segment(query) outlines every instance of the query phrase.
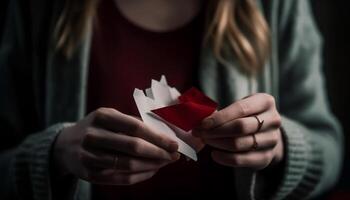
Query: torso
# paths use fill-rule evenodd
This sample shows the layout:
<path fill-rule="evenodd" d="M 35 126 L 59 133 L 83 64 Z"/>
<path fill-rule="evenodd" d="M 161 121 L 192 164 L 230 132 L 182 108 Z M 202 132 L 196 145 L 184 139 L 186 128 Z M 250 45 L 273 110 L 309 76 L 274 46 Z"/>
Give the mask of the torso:
<path fill-rule="evenodd" d="M 170 85 L 177 87 L 181 92 L 195 84 L 195 76 L 198 65 L 198 61 L 201 44 L 202 20 L 202 15 L 199 15 L 189 23 L 175 30 L 160 33 L 154 32 L 138 27 L 124 17 L 114 5 L 112 0 L 103 0 L 99 9 L 98 20 L 95 26 L 92 44 L 88 91 L 88 112 L 100 107 L 112 107 L 130 115 L 138 115 L 136 107 L 132 98 L 132 93 L 135 88 L 143 89 L 149 87 L 151 79 L 159 79 L 162 74 L 166 75 Z M 234 195 L 234 191 L 232 170 L 215 164 L 210 158 L 209 149 L 205 148 L 199 155 L 199 162 L 188 161 L 184 158 L 163 168 L 152 178 L 144 182 L 131 186 L 93 186 L 93 199 L 138 199 L 143 198 L 162 199 L 176 196 L 184 198 L 203 196 L 207 194 Z"/>

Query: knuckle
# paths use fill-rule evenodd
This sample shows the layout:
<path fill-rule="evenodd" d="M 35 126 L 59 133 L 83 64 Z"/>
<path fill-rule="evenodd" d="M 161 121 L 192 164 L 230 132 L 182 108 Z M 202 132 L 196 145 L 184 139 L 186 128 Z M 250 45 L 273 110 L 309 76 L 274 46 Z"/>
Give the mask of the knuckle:
<path fill-rule="evenodd" d="M 103 121 L 107 119 L 111 114 L 112 113 L 116 112 L 116 110 L 112 108 L 101 107 L 94 111 L 93 116 L 93 122 L 98 123 Z"/>
<path fill-rule="evenodd" d="M 141 153 L 142 153 L 142 149 L 143 145 L 142 139 L 138 138 L 134 138 L 132 142 L 129 143 L 129 147 L 131 152 L 137 155 Z"/>
<path fill-rule="evenodd" d="M 83 135 L 82 144 L 83 147 L 90 146 L 91 144 L 92 143 L 98 139 L 98 134 L 96 130 L 92 127 L 88 127 L 87 129 L 86 127 L 86 131 L 84 137 Z"/>
<path fill-rule="evenodd" d="M 85 139 L 89 141 L 94 140 L 96 137 L 97 136 L 96 133 L 95 129 L 91 127 L 90 127 L 86 128 L 86 130 Z"/>
<path fill-rule="evenodd" d="M 275 99 L 272 95 L 264 93 L 263 95 L 266 100 L 267 104 L 270 106 L 274 106 L 275 104 Z"/>
<path fill-rule="evenodd" d="M 109 109 L 111 108 L 100 107 L 102 108 L 98 108 L 94 113 L 95 118 L 99 118 L 103 117 L 109 113 L 110 112 Z"/>
<path fill-rule="evenodd" d="M 275 128 L 276 127 L 280 127 L 282 124 L 282 120 L 280 115 L 276 112 L 274 115 L 273 120 L 273 122 L 272 122 Z"/>
<path fill-rule="evenodd" d="M 140 131 L 142 128 L 142 122 L 137 120 L 135 120 L 135 122 L 130 124 L 128 132 L 131 133 L 135 133 L 133 134 L 140 132 Z"/>
<path fill-rule="evenodd" d="M 240 101 L 238 101 L 237 104 L 238 110 L 238 114 L 242 116 L 246 116 L 249 112 L 249 108 L 250 109 L 248 105 L 247 104 Z"/>

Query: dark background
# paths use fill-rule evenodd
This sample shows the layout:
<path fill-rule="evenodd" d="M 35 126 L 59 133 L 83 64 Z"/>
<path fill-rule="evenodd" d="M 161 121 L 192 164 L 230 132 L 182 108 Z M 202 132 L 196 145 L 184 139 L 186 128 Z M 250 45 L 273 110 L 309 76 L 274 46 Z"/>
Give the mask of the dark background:
<path fill-rule="evenodd" d="M 349 124 L 350 116 L 350 88 L 349 90 L 350 82 L 350 31 L 350 5 L 349 1 L 339 0 L 312 0 L 315 16 L 324 38 L 324 72 L 327 79 L 327 84 L 329 97 L 333 111 L 336 115 L 342 124 L 346 141 L 346 156 L 344 160 L 345 162 L 342 175 L 338 185 L 331 195 L 334 199 L 342 198 L 343 199 L 350 199 L 350 136 L 350 128 Z"/>
<path fill-rule="evenodd" d="M 350 113 L 350 92 L 349 88 L 350 84 L 350 66 L 349 62 L 350 54 L 350 7 L 348 1 L 344 0 L 311 0 L 314 9 L 314 13 L 320 29 L 323 35 L 325 41 L 324 52 L 324 72 L 327 79 L 327 85 L 329 97 L 333 111 L 341 122 L 342 123 L 347 144 L 350 144 L 350 127 L 347 125 L 350 119 L 349 115 Z M 345 164 L 343 169 L 343 173 L 337 187 L 329 194 L 329 198 L 333 199 L 346 198 L 350 199 L 350 145 L 346 145 L 346 152 Z M 8 0 L 0 0 L 0 37 L 2 33 L 3 21 Z"/>
<path fill-rule="evenodd" d="M 5 11 L 9 0 L 0 0 L 0 38 L 1 38 L 3 26 L 5 14 Z M 1 43 L 1 39 L 0 41 Z"/>

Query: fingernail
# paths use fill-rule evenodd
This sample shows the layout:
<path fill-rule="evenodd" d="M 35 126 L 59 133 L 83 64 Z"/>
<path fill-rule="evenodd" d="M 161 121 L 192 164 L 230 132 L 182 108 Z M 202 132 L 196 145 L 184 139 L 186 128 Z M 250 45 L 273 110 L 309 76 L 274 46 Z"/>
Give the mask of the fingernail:
<path fill-rule="evenodd" d="M 169 143 L 168 146 L 168 150 L 171 152 L 176 152 L 178 149 L 178 143 L 174 141 L 173 141 Z"/>
<path fill-rule="evenodd" d="M 208 119 L 204 119 L 201 124 L 201 128 L 205 129 L 209 129 L 213 128 L 214 124 L 214 119 L 212 118 L 206 118 Z"/>
<path fill-rule="evenodd" d="M 180 157 L 181 156 L 180 153 L 176 152 L 176 153 L 171 154 L 172 161 L 177 161 Z"/>

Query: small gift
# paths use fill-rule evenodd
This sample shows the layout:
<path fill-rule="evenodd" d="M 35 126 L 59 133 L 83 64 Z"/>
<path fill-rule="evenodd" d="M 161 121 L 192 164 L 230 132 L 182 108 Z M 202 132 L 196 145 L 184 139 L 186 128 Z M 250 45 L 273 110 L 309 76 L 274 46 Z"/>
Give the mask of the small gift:
<path fill-rule="evenodd" d="M 202 141 L 192 135 L 192 129 L 199 125 L 203 119 L 211 115 L 217 108 L 217 103 L 212 100 L 194 87 L 181 94 L 176 88 L 168 86 L 165 76 L 162 76 L 160 81 L 152 80 L 151 87 L 145 90 L 145 92 L 139 89 L 135 89 L 133 96 L 142 119 L 149 127 L 161 133 L 166 134 L 174 140 L 178 142 L 179 148 L 179 152 L 196 161 L 198 156 L 195 154 L 205 146 Z"/>

